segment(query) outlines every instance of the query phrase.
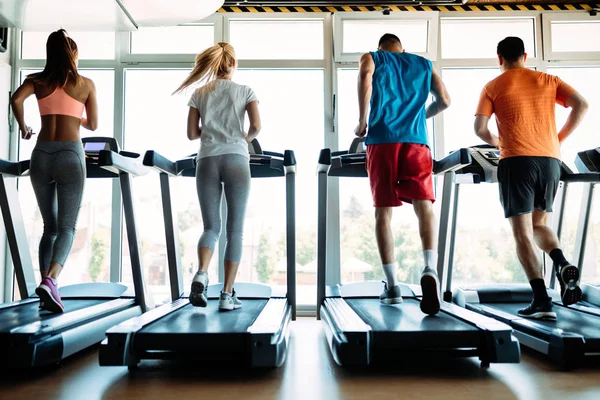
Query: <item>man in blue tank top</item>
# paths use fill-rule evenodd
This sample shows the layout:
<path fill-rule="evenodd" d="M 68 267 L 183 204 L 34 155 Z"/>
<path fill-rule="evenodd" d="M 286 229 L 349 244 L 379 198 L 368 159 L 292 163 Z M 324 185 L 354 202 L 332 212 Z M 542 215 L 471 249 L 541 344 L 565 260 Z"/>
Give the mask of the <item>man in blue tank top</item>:
<path fill-rule="evenodd" d="M 433 162 L 428 141 L 426 120 L 440 113 L 450 105 L 450 99 L 444 84 L 428 59 L 405 52 L 398 37 L 392 34 L 386 34 L 380 39 L 378 51 L 364 54 L 361 58 L 358 89 L 360 118 L 355 134 L 360 137 L 366 136 L 367 152 L 367 168 L 375 210 L 377 243 L 386 280 L 380 300 L 382 304 L 398 304 L 402 302 L 401 292 L 397 282 L 394 260 L 394 240 L 391 228 L 392 208 L 407 202 L 412 204 L 419 221 L 419 229 L 423 250 L 425 267 L 421 279 L 423 295 L 421 310 L 428 315 L 435 315 L 440 309 L 439 282 L 436 272 L 437 254 L 435 247 L 435 217 L 432 204 L 435 199 L 433 190 L 432 173 Z M 426 107 L 430 92 L 436 100 Z"/>

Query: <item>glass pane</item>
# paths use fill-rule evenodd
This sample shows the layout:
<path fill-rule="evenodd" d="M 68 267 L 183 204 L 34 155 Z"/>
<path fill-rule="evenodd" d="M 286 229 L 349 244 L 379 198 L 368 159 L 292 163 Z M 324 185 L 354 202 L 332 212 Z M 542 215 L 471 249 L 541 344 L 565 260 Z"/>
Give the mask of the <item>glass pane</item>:
<path fill-rule="evenodd" d="M 186 26 L 164 27 L 139 28 L 139 30 L 131 33 L 131 54 L 196 54 L 209 47 L 214 44 L 214 25 L 208 25 Z"/>
<path fill-rule="evenodd" d="M 83 282 L 102 281 L 109 281 L 110 267 L 110 247 L 112 196 L 112 179 L 93 179 L 86 182 L 73 245 L 63 273 L 60 278 L 61 286 Z M 80 70 L 81 74 L 95 81 L 98 93 L 99 115 L 99 128 L 95 133 L 81 129 L 81 136 L 112 136 L 113 128 L 114 82 L 114 70 Z M 43 230 L 43 225 L 33 190 L 29 179 L 21 179 L 19 183 L 19 195 L 37 281 L 39 282 L 38 246 Z M 26 101 L 24 106 L 26 122 L 37 134 L 41 126 L 39 113 L 34 95 Z M 20 140 L 19 160 L 29 159 L 35 144 L 35 139 L 28 141 Z M 23 70 L 21 74 L 22 82 L 28 74 L 37 71 Z"/>
<path fill-rule="evenodd" d="M 357 20 L 343 20 L 343 53 L 362 53 L 376 50 L 379 40 L 384 34 L 389 33 L 397 35 L 401 41 L 406 51 L 414 53 L 424 53 L 428 51 L 428 20 L 379 21 Z"/>
<path fill-rule="evenodd" d="M 323 34 L 323 20 L 231 20 L 230 25 L 230 42 L 234 46 L 237 58 L 243 60 L 266 59 L 300 59 L 304 60 L 315 59 L 323 59 L 324 53 Z"/>
<path fill-rule="evenodd" d="M 76 42 L 79 53 L 79 59 L 85 60 L 90 59 L 115 59 L 115 32 L 68 32 L 69 36 Z M 50 32 L 22 32 L 22 53 L 21 58 L 26 59 L 46 59 L 46 43 Z"/>
<path fill-rule="evenodd" d="M 125 148 L 142 154 L 149 150 L 154 150 L 174 161 L 198 151 L 199 142 L 191 142 L 187 139 L 186 130 L 188 109 L 187 102 L 191 92 L 174 96 L 170 95 L 186 77 L 190 70 L 140 70 L 130 69 L 126 71 L 125 102 Z M 157 304 L 170 300 L 169 278 L 160 186 L 158 174 L 151 172 L 145 176 L 133 179 L 135 207 L 139 240 L 142 250 L 142 259 L 146 282 Z M 196 193 L 195 178 L 179 178 L 170 180 L 174 212 L 178 218 L 180 253 L 183 269 L 184 289 L 187 291 L 198 265 L 196 250 L 197 242 L 202 232 L 202 221 Z M 123 248 L 123 280 L 128 283 L 132 283 L 131 268 L 127 238 L 124 229 Z M 216 254 L 212 259 L 209 271 L 209 277 L 212 283 L 218 282 L 217 258 Z M 154 214 L 157 218 L 144 218 Z M 147 82 L 153 82 L 152 88 L 148 86 Z"/>
<path fill-rule="evenodd" d="M 475 114 L 481 91 L 487 83 L 497 77 L 500 73 L 499 68 L 491 68 L 487 69 L 444 69 L 442 78 L 452 99 L 452 105 L 443 113 L 444 131 L 444 142 L 445 154 L 462 147 L 467 147 L 484 143 L 475 135 L 473 126 Z M 497 133 L 495 118 L 493 116 L 490 121 L 490 127 L 494 133 Z"/>
<path fill-rule="evenodd" d="M 600 51 L 600 41 L 596 38 L 600 38 L 600 22 L 571 21 L 573 22 L 551 22 L 552 44 L 552 52 L 596 52 Z"/>
<path fill-rule="evenodd" d="M 507 36 L 518 36 L 524 41 L 526 51 L 530 57 L 535 57 L 535 25 L 533 17 L 525 19 L 502 19 L 498 20 L 488 19 L 441 19 L 442 58 L 453 59 L 462 58 L 466 59 L 481 58 L 497 58 L 497 44 Z"/>
<path fill-rule="evenodd" d="M 317 187 L 315 179 L 315 167 L 319 150 L 323 147 L 324 111 L 324 74 L 322 70 L 240 70 L 234 76 L 234 80 L 252 87 L 260 102 L 262 130 L 258 138 L 263 149 L 280 152 L 286 149 L 293 149 L 297 159 L 298 167 L 296 175 L 297 257 L 297 302 L 303 305 L 314 305 L 316 297 L 316 233 L 317 211 Z M 239 280 L 262 282 L 274 285 L 285 285 L 286 270 L 285 247 L 285 180 L 272 178 L 268 179 L 253 179 L 247 212 L 244 236 L 244 256 L 240 267 Z"/>
<path fill-rule="evenodd" d="M 597 147 L 599 146 L 597 132 L 600 125 L 600 114 L 594 111 L 600 107 L 600 94 L 590 82 L 597 77 L 600 72 L 600 68 L 596 67 L 580 68 L 566 68 L 549 68 L 547 72 L 556 75 L 573 87 L 585 97 L 589 104 L 589 110 L 581 124 L 575 132 L 565 140 L 561 146 L 561 153 L 562 159 L 572 170 L 576 171 L 574 162 L 577 152 Z M 596 187 L 593 210 L 589 227 L 583 272 L 583 282 L 589 282 L 597 281 L 600 276 L 600 212 L 598 187 Z M 572 257 L 574 250 L 577 225 L 581 203 L 583 184 L 571 184 L 569 188 L 563 231 L 562 243 L 568 256 Z M 557 129 L 563 127 L 570 110 L 557 105 L 556 109 Z"/>

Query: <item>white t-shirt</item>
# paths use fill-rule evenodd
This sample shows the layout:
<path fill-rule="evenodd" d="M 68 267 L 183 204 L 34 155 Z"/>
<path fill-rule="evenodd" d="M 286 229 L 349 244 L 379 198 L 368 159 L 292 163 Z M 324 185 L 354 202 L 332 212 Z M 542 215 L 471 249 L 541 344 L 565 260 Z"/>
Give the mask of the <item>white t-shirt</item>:
<path fill-rule="evenodd" d="M 251 88 L 228 80 L 216 80 L 214 91 L 196 89 L 188 102 L 188 106 L 195 108 L 199 111 L 202 130 L 200 140 L 200 149 L 198 153 L 198 158 L 202 158 L 227 154 L 239 154 L 249 158 L 248 145 L 244 128 L 244 120 L 247 104 L 253 101 L 259 101 Z"/>

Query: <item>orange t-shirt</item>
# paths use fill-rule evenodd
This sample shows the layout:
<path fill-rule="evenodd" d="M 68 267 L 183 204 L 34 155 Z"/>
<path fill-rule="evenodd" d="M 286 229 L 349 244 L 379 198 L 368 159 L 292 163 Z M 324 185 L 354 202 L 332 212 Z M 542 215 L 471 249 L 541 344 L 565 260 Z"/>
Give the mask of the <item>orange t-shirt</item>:
<path fill-rule="evenodd" d="M 476 114 L 490 117 L 495 113 L 499 135 L 499 146 L 501 153 L 501 158 L 520 156 L 533 156 L 550 157 L 560 159 L 560 149 L 555 120 L 555 103 L 565 106 L 566 99 L 576 92 L 573 88 L 555 76 L 531 70 L 527 68 L 519 68 L 506 71 L 486 85 L 481 94 Z"/>

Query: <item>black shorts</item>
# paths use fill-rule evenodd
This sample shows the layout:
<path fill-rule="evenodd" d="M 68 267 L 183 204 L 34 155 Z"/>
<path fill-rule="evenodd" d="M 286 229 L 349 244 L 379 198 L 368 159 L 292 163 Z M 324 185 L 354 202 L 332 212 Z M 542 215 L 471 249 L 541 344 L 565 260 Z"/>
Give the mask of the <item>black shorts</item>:
<path fill-rule="evenodd" d="M 544 212 L 552 212 L 552 207 L 560 180 L 560 161 L 554 158 L 546 157 L 519 156 L 500 160 L 498 168 L 498 176 L 500 200 L 507 218 L 523 214 L 532 213 L 535 207 Z"/>

